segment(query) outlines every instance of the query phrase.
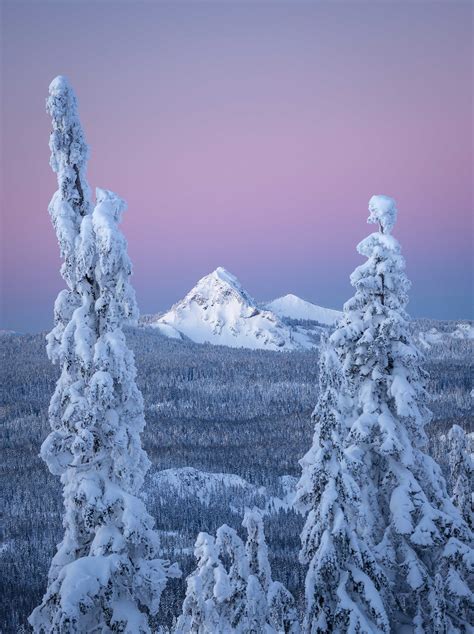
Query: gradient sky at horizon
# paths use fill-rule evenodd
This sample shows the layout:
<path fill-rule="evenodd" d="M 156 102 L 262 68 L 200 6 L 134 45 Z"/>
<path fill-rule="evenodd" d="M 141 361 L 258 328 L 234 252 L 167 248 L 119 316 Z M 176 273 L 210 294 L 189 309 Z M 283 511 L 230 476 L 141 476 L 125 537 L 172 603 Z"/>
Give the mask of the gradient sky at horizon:
<path fill-rule="evenodd" d="M 112 189 L 129 202 L 123 225 L 134 267 L 134 282 L 142 314 L 163 310 L 182 297 L 201 276 L 221 265 L 233 272 L 259 301 L 291 292 L 324 306 L 339 308 L 352 293 L 348 276 L 361 260 L 354 247 L 372 228 L 366 224 L 368 198 L 374 193 L 392 194 L 399 206 L 399 221 L 394 232 L 401 242 L 412 287 L 409 311 L 414 317 L 472 318 L 473 100 L 472 2 L 399 1 L 395 2 L 85 2 L 72 0 L 60 2 L 2 2 L 2 139 L 1 306 L 0 327 L 33 332 L 51 327 L 54 297 L 64 284 L 59 275 L 60 258 L 47 207 L 57 184 L 48 164 L 50 123 L 43 107 L 49 83 L 57 73 L 68 76 L 78 95 L 81 118 L 92 153 L 88 172 L 90 185 Z"/>

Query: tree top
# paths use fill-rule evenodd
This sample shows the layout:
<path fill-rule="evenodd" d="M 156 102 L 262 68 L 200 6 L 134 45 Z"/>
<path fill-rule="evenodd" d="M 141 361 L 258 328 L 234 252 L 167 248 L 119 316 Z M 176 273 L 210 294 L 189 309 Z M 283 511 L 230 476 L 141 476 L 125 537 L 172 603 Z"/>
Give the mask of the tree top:
<path fill-rule="evenodd" d="M 65 92 L 72 89 L 71 85 L 68 79 L 64 76 L 58 74 L 52 81 L 49 86 L 49 92 L 51 95 L 58 94 L 62 92 Z"/>
<path fill-rule="evenodd" d="M 383 195 L 373 195 L 369 201 L 368 208 L 370 213 L 368 219 L 368 223 L 379 223 L 382 233 L 390 233 L 396 221 L 397 215 L 397 209 L 395 200 L 389 196 Z"/>

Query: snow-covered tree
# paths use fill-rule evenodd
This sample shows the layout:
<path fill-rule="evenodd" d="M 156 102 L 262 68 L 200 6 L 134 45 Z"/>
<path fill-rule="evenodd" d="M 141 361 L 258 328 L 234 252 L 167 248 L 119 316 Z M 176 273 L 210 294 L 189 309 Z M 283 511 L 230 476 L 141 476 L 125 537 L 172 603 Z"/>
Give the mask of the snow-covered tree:
<path fill-rule="evenodd" d="M 420 368 L 422 358 L 411 339 L 405 309 L 409 287 L 399 243 L 391 233 L 397 214 L 395 202 L 387 196 L 373 196 L 369 203 L 369 222 L 378 224 L 378 230 L 358 244 L 358 252 L 368 260 L 356 269 L 350 278 L 356 295 L 344 305 L 344 316 L 329 339 L 343 368 L 345 385 L 352 398 L 349 432 L 345 440 L 344 452 L 361 465 L 359 474 L 354 473 L 363 507 L 364 528 L 352 527 L 369 545 L 374 544 L 374 553 L 392 585 L 392 600 L 385 603 L 394 630 L 401 624 L 416 625 L 417 631 L 433 632 L 439 616 L 433 609 L 433 595 L 438 597 L 438 604 L 445 603 L 443 620 L 450 632 L 465 631 L 472 618 L 468 571 L 472 563 L 472 533 L 449 498 L 440 468 L 425 452 L 424 426 L 431 418 L 425 403 L 424 374 Z"/>
<path fill-rule="evenodd" d="M 249 575 L 246 586 L 245 609 L 245 615 L 239 630 L 251 634 L 257 634 L 265 632 L 269 634 L 274 632 L 267 627 L 267 599 L 266 594 L 256 576 Z"/>
<path fill-rule="evenodd" d="M 183 605 L 183 609 L 177 623 L 176 633 L 181 634 L 192 632 L 198 634 L 213 634 L 217 632 L 228 633 L 235 632 L 242 633 L 246 631 L 245 610 L 246 591 L 248 575 L 248 566 L 244 544 L 234 529 L 224 524 L 219 528 L 215 539 L 206 533 L 199 533 L 195 546 L 195 555 L 197 559 L 197 567 L 187 579 L 187 590 Z"/>
<path fill-rule="evenodd" d="M 268 549 L 265 537 L 262 511 L 256 507 L 246 510 L 242 524 L 247 529 L 246 551 L 249 569 L 249 575 L 247 583 L 246 609 L 247 619 L 247 627 L 249 632 L 271 632 L 296 634 L 299 630 L 299 623 L 293 597 L 289 591 L 279 582 L 273 582 L 268 555 Z"/>
<path fill-rule="evenodd" d="M 196 568 L 187 579 L 187 591 L 176 629 L 177 634 L 192 632 L 198 634 L 213 634 L 219 632 L 226 634 L 299 634 L 299 625 L 293 597 L 281 583 L 272 581 L 268 553 L 263 528 L 263 518 L 260 509 L 246 509 L 243 524 L 248 530 L 248 538 L 245 545 L 233 528 L 223 524 L 217 531 L 215 539 L 206 533 L 200 533 L 195 544 Z"/>
<path fill-rule="evenodd" d="M 97 204 L 92 214 L 85 174 L 87 150 L 77 114 L 76 98 L 66 78 L 58 77 L 52 82 L 47 107 L 53 122 L 51 165 L 58 175 L 59 188 L 53 197 L 50 209 L 64 262 L 61 272 L 69 288 L 60 293 L 55 305 L 55 326 L 48 338 L 48 353 L 52 361 L 61 365 L 61 374 L 50 404 L 49 417 L 52 430 L 40 451 L 52 474 L 60 475 L 64 490 L 64 537 L 51 564 L 46 594 L 29 619 L 34 631 L 42 633 L 125 632 L 132 634 L 149 632 L 148 615 L 156 613 L 167 577 L 179 574 L 178 569 L 159 558 L 159 537 L 153 529 L 154 522 L 138 495 L 149 462 L 141 446 L 140 434 L 144 428 L 143 401 L 135 381 L 136 372 L 133 354 L 127 347 L 122 327 L 136 320 L 138 311 L 130 282 L 131 266 L 126 250 L 126 241 L 117 227 L 126 204 L 113 193 L 97 189 Z"/>
<path fill-rule="evenodd" d="M 287 589 L 283 584 L 277 581 L 273 581 L 268 588 L 267 599 L 268 621 L 273 630 L 278 634 L 299 634 L 300 630 L 300 625 L 293 595 Z"/>
<path fill-rule="evenodd" d="M 474 486 L 474 463 L 465 431 L 457 425 L 453 425 L 447 435 L 448 445 L 448 451 L 449 477 L 452 488 L 452 500 L 455 505 L 460 511 L 464 519 L 471 529 L 474 529 L 474 510 L 473 506 Z"/>
<path fill-rule="evenodd" d="M 226 591 L 215 591 L 219 601 L 222 603 L 221 612 L 234 631 L 243 631 L 246 613 L 245 609 L 246 603 L 247 583 L 249 575 L 249 568 L 244 543 L 234 529 L 224 524 L 216 531 L 216 544 L 219 549 L 221 561 L 225 561 L 225 577 L 219 579 L 218 587 L 222 587 Z"/>
<path fill-rule="evenodd" d="M 187 579 L 187 590 L 182 611 L 176 626 L 175 634 L 186 634 L 190 633 L 203 634 L 210 634 L 219 631 L 219 627 L 224 627 L 219 613 L 217 601 L 227 597 L 229 590 L 227 584 L 224 589 L 219 583 L 223 579 L 225 584 L 226 575 L 219 558 L 219 553 L 213 536 L 203 532 L 197 536 L 194 553 L 197 560 L 196 570 Z"/>
<path fill-rule="evenodd" d="M 305 631 L 313 634 L 329 632 L 390 632 L 390 625 L 385 605 L 388 592 L 388 582 L 376 560 L 373 543 L 366 529 L 365 506 L 369 500 L 364 498 L 355 478 L 363 475 L 364 467 L 357 454 L 345 450 L 344 442 L 348 429 L 349 404 L 344 396 L 344 380 L 338 357 L 329 342 L 323 338 L 320 355 L 319 399 L 312 416 L 315 426 L 313 445 L 301 461 L 302 475 L 297 487 L 296 503 L 300 509 L 308 513 L 301 537 L 300 562 L 309 566 L 305 583 L 306 610 L 303 626 Z"/>
<path fill-rule="evenodd" d="M 247 538 L 245 546 L 249 567 L 249 572 L 257 578 L 263 590 L 267 592 L 269 586 L 271 582 L 271 570 L 268 555 L 268 548 L 266 542 L 264 531 L 262 510 L 254 506 L 252 509 L 246 509 L 242 524 L 247 531 Z"/>

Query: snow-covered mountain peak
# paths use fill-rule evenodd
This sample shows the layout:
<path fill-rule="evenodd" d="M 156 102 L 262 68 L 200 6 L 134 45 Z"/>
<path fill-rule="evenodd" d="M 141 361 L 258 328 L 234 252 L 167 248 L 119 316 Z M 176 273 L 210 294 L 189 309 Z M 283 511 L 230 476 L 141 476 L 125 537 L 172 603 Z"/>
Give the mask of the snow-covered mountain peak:
<path fill-rule="evenodd" d="M 265 308 L 272 311 L 280 317 L 297 320 L 304 320 L 315 321 L 321 324 L 328 325 L 333 325 L 343 314 L 339 311 L 321 307 L 305 300 L 293 294 L 288 294 L 272 301 L 266 304 Z"/>
<path fill-rule="evenodd" d="M 198 343 L 210 343 L 235 347 L 258 348 L 272 350 L 291 350 L 313 346 L 304 336 L 297 334 L 276 315 L 271 311 L 260 308 L 255 301 L 242 286 L 235 276 L 222 267 L 218 267 L 211 273 L 200 279 L 195 286 L 186 296 L 152 324 L 159 328 L 169 327 Z"/>
<path fill-rule="evenodd" d="M 223 267 L 217 267 L 212 273 L 204 278 L 212 276 L 223 282 L 235 287 L 237 289 L 241 289 L 241 285 L 237 278 Z"/>
<path fill-rule="evenodd" d="M 213 304 L 224 301 L 233 296 L 236 300 L 255 308 L 257 306 L 254 299 L 248 294 L 234 275 L 222 267 L 217 267 L 213 272 L 205 276 L 198 281 L 196 285 L 180 303 L 193 300 L 199 297 L 199 302 L 207 301 Z"/>

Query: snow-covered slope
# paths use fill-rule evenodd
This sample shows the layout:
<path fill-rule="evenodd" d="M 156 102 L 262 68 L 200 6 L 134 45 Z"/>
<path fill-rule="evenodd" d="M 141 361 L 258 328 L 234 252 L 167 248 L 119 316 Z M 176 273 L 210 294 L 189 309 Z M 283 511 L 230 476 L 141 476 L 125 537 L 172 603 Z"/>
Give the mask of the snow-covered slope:
<path fill-rule="evenodd" d="M 169 324 L 157 320 L 151 323 L 152 326 L 158 330 L 166 337 L 173 339 L 183 339 L 182 333 Z"/>
<path fill-rule="evenodd" d="M 454 329 L 448 331 L 444 330 L 442 331 L 435 327 L 433 327 L 428 330 L 421 330 L 417 333 L 417 337 L 419 345 L 426 350 L 431 348 L 436 345 L 446 343 L 451 338 L 465 340 L 466 342 L 474 340 L 474 327 L 471 323 L 465 322 L 454 323 Z"/>
<path fill-rule="evenodd" d="M 145 495 L 152 498 L 157 492 L 164 491 L 187 504 L 192 501 L 208 506 L 216 500 L 228 499 L 231 508 L 240 512 L 246 507 L 258 506 L 266 513 L 270 514 L 283 510 L 288 510 L 292 508 L 296 489 L 297 478 L 289 475 L 284 475 L 279 477 L 272 488 L 257 485 L 249 482 L 236 474 L 203 472 L 192 467 L 184 467 L 152 472 L 148 478 Z"/>
<path fill-rule="evenodd" d="M 265 308 L 271 311 L 280 317 L 298 320 L 306 320 L 315 321 L 325 325 L 332 325 L 342 316 L 342 312 L 335 310 L 321 307 L 305 300 L 293 294 L 288 294 L 266 304 Z"/>
<path fill-rule="evenodd" d="M 467 323 L 459 323 L 456 328 L 451 334 L 452 337 L 460 339 L 470 340 L 474 340 L 474 325 Z"/>
<path fill-rule="evenodd" d="M 157 327 L 165 334 L 167 329 L 174 333 L 181 333 L 198 344 L 208 342 L 214 344 L 255 349 L 282 350 L 292 350 L 312 347 L 314 344 L 306 335 L 287 325 L 273 312 L 259 308 L 256 302 L 242 287 L 237 278 L 220 266 L 215 271 L 199 280 L 195 287 L 188 293 L 184 299 L 174 305 L 169 311 L 153 320 L 150 325 Z"/>
<path fill-rule="evenodd" d="M 152 487 L 170 492 L 179 499 L 196 499 L 207 506 L 214 495 L 221 495 L 222 490 L 228 490 L 239 489 L 242 494 L 250 498 L 257 496 L 266 496 L 266 489 L 252 484 L 235 474 L 223 473 L 213 473 L 203 472 L 192 467 L 184 467 L 154 472 L 150 477 Z"/>

